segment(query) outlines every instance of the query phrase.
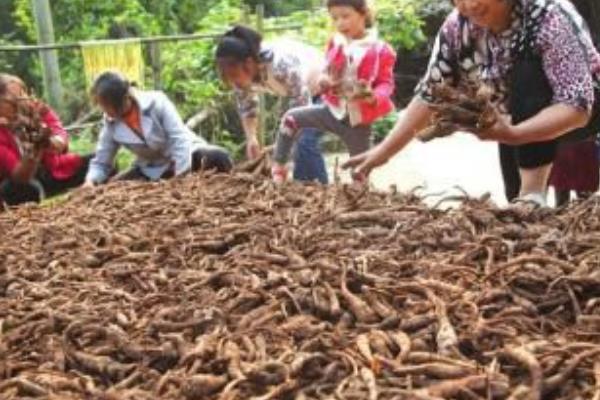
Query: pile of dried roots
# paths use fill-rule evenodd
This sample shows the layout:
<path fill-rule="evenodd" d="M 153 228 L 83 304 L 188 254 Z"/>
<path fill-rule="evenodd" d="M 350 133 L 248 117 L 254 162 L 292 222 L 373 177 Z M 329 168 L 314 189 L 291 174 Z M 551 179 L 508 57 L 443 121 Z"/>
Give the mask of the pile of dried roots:
<path fill-rule="evenodd" d="M 0 213 L 0 399 L 14 399 L 318 399 L 421 400 L 444 399 L 600 399 L 600 199 L 594 198 L 559 213 L 495 208 L 485 199 L 464 199 L 462 208 L 444 211 L 427 208 L 416 195 L 372 193 L 351 188 L 290 185 L 278 187 L 249 173 L 238 173 L 231 176 L 201 175 L 159 184 L 120 183 L 73 195 L 66 203 L 49 209 L 32 207 Z"/>

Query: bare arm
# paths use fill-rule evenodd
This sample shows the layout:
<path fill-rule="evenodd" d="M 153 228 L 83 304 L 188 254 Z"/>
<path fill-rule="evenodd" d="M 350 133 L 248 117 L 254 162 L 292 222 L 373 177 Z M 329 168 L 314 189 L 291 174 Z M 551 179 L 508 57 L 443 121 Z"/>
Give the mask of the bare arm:
<path fill-rule="evenodd" d="M 499 118 L 497 123 L 490 129 L 477 133 L 480 139 L 485 140 L 497 141 L 505 144 L 514 145 L 520 145 L 553 140 L 569 132 L 582 127 L 588 123 L 590 117 L 590 113 L 565 104 L 556 104 L 546 108 L 534 116 L 516 125 L 512 125 L 503 118 Z"/>
<path fill-rule="evenodd" d="M 344 164 L 343 168 L 355 168 L 355 174 L 366 176 L 374 169 L 384 164 L 393 156 L 404 148 L 416 135 L 420 131 L 426 127 L 434 113 L 427 103 L 420 99 L 415 97 L 408 106 L 401 114 L 396 124 L 384 141 L 367 152 L 352 158 Z"/>
<path fill-rule="evenodd" d="M 236 90 L 235 95 L 236 98 L 238 111 L 246 139 L 246 154 L 249 159 L 255 159 L 260 156 L 261 148 L 260 144 L 258 140 L 259 120 L 258 116 L 259 110 L 259 97 L 257 93 L 252 90 Z"/>
<path fill-rule="evenodd" d="M 242 116 L 242 124 L 246 138 L 246 154 L 247 158 L 251 160 L 260 157 L 261 151 L 261 144 L 258 138 L 259 118 L 254 114 Z"/>
<path fill-rule="evenodd" d="M 120 146 L 120 144 L 115 141 L 112 133 L 112 129 L 109 129 L 107 121 L 105 121 L 101 131 L 99 137 L 94 158 L 91 160 L 86 179 L 86 186 L 92 186 L 106 182 L 109 179 L 110 173 L 114 165 L 115 158 Z"/>
<path fill-rule="evenodd" d="M 245 116 L 241 118 L 244 131 L 245 135 L 247 139 L 257 138 L 259 121 L 257 116 Z"/>
<path fill-rule="evenodd" d="M 377 148 L 386 161 L 404 148 L 416 135 L 420 131 L 426 127 L 433 115 L 433 111 L 428 104 L 418 98 L 414 98 L 406 109 L 401 115 L 393 129 L 383 142 Z"/>
<path fill-rule="evenodd" d="M 515 142 L 509 144 L 521 144 L 546 141 L 555 139 L 571 131 L 584 126 L 588 123 L 590 117 L 589 113 L 564 104 L 556 104 L 543 110 L 535 116 L 515 126 Z"/>
<path fill-rule="evenodd" d="M 69 137 L 68 133 L 66 132 L 60 119 L 56 113 L 53 110 L 49 109 L 47 113 L 43 116 L 44 122 L 49 129 L 52 133 L 50 139 L 51 149 L 55 152 L 59 154 L 63 154 L 68 151 Z"/>

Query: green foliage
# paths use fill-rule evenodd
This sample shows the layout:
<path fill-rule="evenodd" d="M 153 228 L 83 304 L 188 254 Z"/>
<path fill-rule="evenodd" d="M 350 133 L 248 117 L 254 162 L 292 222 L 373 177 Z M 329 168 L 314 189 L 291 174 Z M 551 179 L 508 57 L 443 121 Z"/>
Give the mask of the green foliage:
<path fill-rule="evenodd" d="M 159 16 L 159 22 L 161 25 L 161 33 L 165 34 L 184 33 L 192 33 L 196 31 L 197 27 L 197 22 L 204 17 L 207 12 L 219 4 L 221 0 L 205 0 L 201 1 L 195 0 L 139 0 L 145 9 L 152 13 L 155 17 Z"/>
<path fill-rule="evenodd" d="M 257 22 L 256 16 L 246 14 L 259 3 L 264 3 L 267 17 L 263 23 L 266 28 L 296 25 L 303 29 L 266 34 L 268 40 L 282 35 L 304 41 L 322 49 L 333 31 L 328 14 L 321 0 L 137 0 L 101 1 L 77 0 L 52 0 L 56 38 L 60 42 L 166 34 L 201 32 L 206 33 L 220 33 L 233 24 L 242 21 L 254 26 Z M 236 154 L 240 154 L 242 138 L 239 120 L 236 114 L 231 91 L 224 87 L 214 67 L 214 40 L 188 42 L 162 43 L 160 47 L 162 66 L 161 77 L 162 87 L 175 102 L 185 119 L 203 111 L 208 111 L 208 116 L 200 126 L 200 130 L 207 139 L 220 143 Z M 376 0 L 378 27 L 382 36 L 396 48 L 412 50 L 424 42 L 422 16 L 444 3 L 437 0 Z M 61 74 L 66 95 L 67 112 L 63 113 L 69 121 L 89 108 L 89 100 L 86 93 L 82 57 L 77 50 L 60 51 Z M 0 43 L 36 43 L 36 33 L 29 0 L 2 0 L 8 11 L 0 14 Z M 40 92 L 41 75 L 37 53 L 14 53 L 0 58 L 0 69 L 14 72 L 23 77 Z M 266 133 L 274 132 L 282 111 L 281 103 L 272 99 L 267 102 L 268 113 Z M 377 123 L 375 127 L 378 136 L 384 135 L 392 125 L 394 117 L 390 117 Z M 75 140 L 74 147 L 83 151 L 90 150 L 91 137 L 84 136 Z M 147 75 L 151 72 L 148 66 Z"/>
<path fill-rule="evenodd" d="M 418 4 L 423 2 L 416 3 L 420 0 L 378 0 L 376 13 L 378 25 L 381 35 L 396 49 L 401 49 L 412 50 L 424 42 L 426 38 L 422 30 L 423 23 L 418 13 Z"/>
<path fill-rule="evenodd" d="M 309 10 L 318 6 L 321 1 L 319 0 L 288 0 L 284 1 L 278 0 L 244 0 L 244 3 L 251 9 L 255 9 L 258 4 L 263 4 L 265 8 L 265 12 L 267 16 L 285 16 L 297 11 Z"/>
<path fill-rule="evenodd" d="M 3 1 L 3 12 L 0 12 L 0 45 L 22 44 L 28 42 L 28 38 L 25 32 L 17 25 L 17 21 L 14 17 L 15 11 L 15 5 L 11 0 L 5 4 Z M 6 52 L 1 54 L 0 61 L 0 71 L 21 71 L 20 76 L 27 81 L 34 81 L 34 77 L 29 72 L 29 67 L 34 59 L 34 54 L 23 52 Z"/>
<path fill-rule="evenodd" d="M 201 131 L 207 139 L 228 145 L 230 149 L 236 151 L 235 146 L 228 142 L 235 142 L 234 136 L 224 128 L 228 123 L 228 116 L 233 106 L 233 100 L 231 92 L 224 87 L 216 71 L 214 63 L 214 41 L 201 41 L 166 44 L 162 45 L 162 57 L 163 69 L 162 73 L 163 87 L 177 104 L 183 116 L 189 117 L 203 110 L 209 112 L 209 118 L 201 125 Z M 209 33 L 216 33 L 221 32 L 228 26 L 240 21 L 242 17 L 241 4 L 239 0 L 222 0 L 197 22 L 198 31 Z"/>
<path fill-rule="evenodd" d="M 294 26 L 302 28 L 282 32 L 273 32 L 266 35 L 266 39 L 272 39 L 276 37 L 283 36 L 301 41 L 319 48 L 324 48 L 327 41 L 333 32 L 328 14 L 326 10 L 322 9 L 297 11 L 286 16 L 274 18 L 270 18 L 265 21 L 265 28 L 274 28 L 284 26 Z"/>
<path fill-rule="evenodd" d="M 186 116 L 196 110 L 206 108 L 217 109 L 222 102 L 230 96 L 224 88 L 215 69 L 213 57 L 214 47 L 214 41 L 205 40 L 200 41 L 163 44 L 161 48 L 163 65 L 162 76 L 164 89 L 169 93 L 178 104 L 184 104 L 180 109 Z M 242 16 L 239 0 L 223 0 L 196 23 L 199 31 L 209 33 L 217 33 L 222 32 L 224 28 L 240 20 Z"/>
<path fill-rule="evenodd" d="M 72 134 L 69 146 L 69 150 L 72 152 L 83 155 L 94 153 L 96 145 L 96 139 L 92 130 L 88 129 L 76 134 Z M 128 151 L 121 148 L 117 154 L 116 161 L 117 170 L 121 171 L 124 170 L 130 166 L 134 159 L 133 155 Z"/>
<path fill-rule="evenodd" d="M 373 132 L 373 142 L 377 143 L 381 142 L 387 135 L 391 130 L 397 121 L 398 119 L 398 112 L 394 112 L 381 119 L 377 120 L 374 124 L 372 128 Z"/>
<path fill-rule="evenodd" d="M 161 33 L 161 27 L 158 19 L 141 6 L 138 0 L 123 0 L 115 2 L 72 0 L 53 0 L 51 4 L 54 18 L 54 29 L 57 42 L 74 42 L 88 40 L 125 37 L 130 36 L 146 36 Z M 62 114 L 70 120 L 89 104 L 86 88 L 82 58 L 78 50 L 66 50 L 59 52 L 62 82 L 65 89 L 65 109 Z M 14 0 L 13 20 L 30 43 L 35 43 L 37 38 L 30 0 Z M 41 82 L 41 72 L 38 60 L 35 53 L 31 53 L 32 58 L 27 69 L 32 80 L 27 79 L 38 93 L 42 93 L 39 83 Z"/>

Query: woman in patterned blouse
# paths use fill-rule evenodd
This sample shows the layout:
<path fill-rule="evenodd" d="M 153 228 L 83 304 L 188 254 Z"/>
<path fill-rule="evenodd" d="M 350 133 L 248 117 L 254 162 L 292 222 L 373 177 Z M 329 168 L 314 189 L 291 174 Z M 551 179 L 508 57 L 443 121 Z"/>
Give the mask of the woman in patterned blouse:
<path fill-rule="evenodd" d="M 600 83 L 600 55 L 595 49 L 585 23 L 568 0 L 454 0 L 455 9 L 448 17 L 440 30 L 427 73 L 417 88 L 416 95 L 385 141 L 378 146 L 346 163 L 346 167 L 355 167 L 354 174 L 367 175 L 373 169 L 383 164 L 408 144 L 420 130 L 426 127 L 434 112 L 431 106 L 436 100 L 431 89 L 437 84 L 448 84 L 460 89 L 464 85 L 484 83 L 493 89 L 493 100 L 501 117 L 492 128 L 475 133 L 483 140 L 492 140 L 500 143 L 505 182 L 510 184 L 511 180 L 506 173 L 512 168 L 519 181 L 517 187 L 507 187 L 507 195 L 511 201 L 516 196 L 544 205 L 548 178 L 556 152 L 557 138 L 588 124 L 594 102 L 594 86 Z M 551 98 L 543 109 L 529 118 L 517 118 L 515 110 L 510 107 L 512 78 L 511 73 L 516 61 L 528 51 L 539 57 L 542 72 L 551 89 Z M 524 96 L 534 98 L 539 94 L 531 91 Z"/>

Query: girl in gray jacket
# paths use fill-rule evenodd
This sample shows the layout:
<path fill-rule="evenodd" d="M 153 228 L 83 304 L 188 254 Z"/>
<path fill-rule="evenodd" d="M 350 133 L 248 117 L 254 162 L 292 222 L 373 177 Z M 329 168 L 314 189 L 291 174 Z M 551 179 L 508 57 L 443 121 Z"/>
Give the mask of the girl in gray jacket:
<path fill-rule="evenodd" d="M 105 72 L 97 78 L 92 88 L 92 97 L 104 112 L 104 123 L 97 146 L 96 155 L 92 161 L 86 179 L 86 186 L 92 186 L 106 182 L 110 176 L 117 152 L 122 145 L 136 155 L 136 160 L 130 169 L 116 176 L 115 180 L 142 180 L 153 181 L 170 178 L 201 169 L 215 169 L 220 172 L 229 172 L 232 167 L 232 162 L 228 154 L 224 149 L 210 144 L 187 128 L 173 104 L 164 93 L 155 91 L 142 91 L 134 89 L 126 79 L 116 72 Z"/>

